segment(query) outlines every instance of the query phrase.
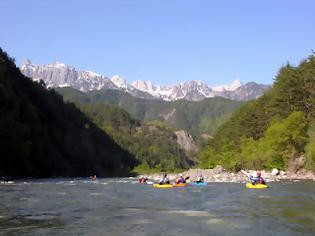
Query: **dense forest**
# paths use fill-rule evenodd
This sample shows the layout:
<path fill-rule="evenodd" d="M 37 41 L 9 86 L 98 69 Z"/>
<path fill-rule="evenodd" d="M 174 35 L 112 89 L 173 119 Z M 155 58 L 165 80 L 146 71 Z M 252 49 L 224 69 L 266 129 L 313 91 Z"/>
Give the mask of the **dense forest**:
<path fill-rule="evenodd" d="M 280 69 L 276 77 L 272 89 L 263 96 L 256 100 L 251 101 L 237 110 L 230 119 L 218 128 L 215 133 L 212 140 L 208 143 L 206 148 L 200 153 L 200 165 L 205 168 L 212 167 L 217 164 L 221 164 L 225 167 L 231 170 L 237 170 L 241 168 L 269 169 L 273 168 L 288 169 L 299 157 L 305 157 L 306 160 L 305 167 L 311 170 L 315 170 L 315 125 L 314 121 L 315 109 L 315 56 L 313 54 L 303 61 L 297 66 L 293 66 L 288 63 Z"/>
<path fill-rule="evenodd" d="M 133 170 L 139 173 L 159 172 L 166 171 L 171 172 L 178 171 L 189 168 L 194 162 L 188 153 L 184 152 L 177 143 L 177 138 L 174 132 L 166 127 L 150 124 L 143 123 L 133 118 L 125 111 L 121 108 L 99 103 L 101 104 L 75 104 L 88 116 L 89 116 L 96 125 L 107 133 L 118 143 L 128 151 L 135 156 L 139 163 L 139 165 Z"/>
<path fill-rule="evenodd" d="M 101 176 L 111 176 L 128 175 L 137 162 L 133 155 L 123 149 L 117 144 L 104 131 L 100 129 L 83 113 L 72 104 L 65 104 L 62 97 L 53 90 L 46 90 L 42 83 L 36 83 L 21 74 L 19 69 L 15 66 L 14 61 L 0 48 L 0 176 L 25 177 L 81 176 L 87 176 L 94 174 Z"/>
<path fill-rule="evenodd" d="M 181 100 L 170 102 L 154 99 L 142 99 L 134 97 L 125 92 L 116 90 L 108 90 L 92 91 L 87 93 L 83 93 L 77 90 L 70 88 L 59 88 L 55 90 L 62 95 L 66 101 L 78 103 L 94 104 L 99 103 L 105 103 L 110 105 L 119 106 L 130 114 L 136 119 L 143 121 L 166 126 L 174 130 L 178 130 L 182 129 L 187 131 L 198 139 L 202 133 L 211 134 L 214 132 L 216 128 L 229 118 L 233 111 L 241 106 L 244 102 L 231 100 L 219 97 L 210 98 L 197 102 Z"/>

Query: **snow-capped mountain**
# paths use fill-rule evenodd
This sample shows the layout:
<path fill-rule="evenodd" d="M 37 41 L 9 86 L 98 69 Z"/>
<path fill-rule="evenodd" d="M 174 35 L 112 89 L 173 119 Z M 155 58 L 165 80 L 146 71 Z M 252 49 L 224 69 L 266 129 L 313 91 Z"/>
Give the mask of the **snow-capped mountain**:
<path fill-rule="evenodd" d="M 165 100 L 172 101 L 182 99 L 193 101 L 198 101 L 202 100 L 206 98 L 218 96 L 227 98 L 235 100 L 249 100 L 257 98 L 263 94 L 270 86 L 251 82 L 243 85 L 238 79 L 226 85 L 221 85 L 213 87 L 209 87 L 204 83 L 202 81 L 194 80 L 190 82 L 177 84 L 173 86 L 157 86 L 153 85 L 150 81 L 144 81 L 138 80 L 133 83 L 132 86 L 141 91 L 148 93 L 157 98 Z"/>
<path fill-rule="evenodd" d="M 214 97 L 213 91 L 205 84 L 203 82 L 194 80 L 188 83 L 183 83 L 177 84 L 173 86 L 155 86 L 149 81 L 144 82 L 144 81 L 139 80 L 131 84 L 137 89 L 149 93 L 153 96 L 165 100 L 172 101 L 182 99 L 193 101 L 198 101 L 210 97 Z"/>
<path fill-rule="evenodd" d="M 232 91 L 227 91 L 219 92 L 218 95 L 220 96 L 234 100 L 248 101 L 249 100 L 255 99 L 261 96 L 264 92 L 270 88 L 270 85 L 258 84 L 254 82 L 249 82 L 237 88 L 236 90 Z"/>
<path fill-rule="evenodd" d="M 115 89 L 127 92 L 136 97 L 148 99 L 161 99 L 171 101 L 182 99 L 193 101 L 199 101 L 211 97 L 219 96 L 235 100 L 250 100 L 261 96 L 269 86 L 252 82 L 243 85 L 239 80 L 235 80 L 230 84 L 210 87 L 201 81 L 197 80 L 194 80 L 190 82 L 181 83 L 171 86 L 167 86 L 153 85 L 151 81 L 146 81 L 138 80 L 129 85 L 125 79 L 117 75 L 113 76 L 110 80 L 108 77 L 89 71 L 79 71 L 74 68 L 59 62 L 43 65 L 34 65 L 30 60 L 26 60 L 20 68 L 23 74 L 31 78 L 35 81 L 43 80 L 47 87 L 71 87 L 84 92 L 103 89 Z"/>
<path fill-rule="evenodd" d="M 20 69 L 23 74 L 31 78 L 35 81 L 43 80 L 48 88 L 59 87 L 72 87 L 81 91 L 85 92 L 95 90 L 99 90 L 103 88 L 112 89 L 119 89 L 109 78 L 93 72 L 89 71 L 79 71 L 74 68 L 59 62 L 43 65 L 35 65 L 28 59 L 23 64 Z"/>
<path fill-rule="evenodd" d="M 119 88 L 127 90 L 128 89 L 128 85 L 126 81 L 127 80 L 125 80 L 117 75 L 114 75 L 111 79 L 112 82 Z"/>
<path fill-rule="evenodd" d="M 240 81 L 240 80 L 237 79 L 235 80 L 230 84 L 226 85 L 221 85 L 213 87 L 212 88 L 213 91 L 218 92 L 230 91 L 234 91 L 243 85 L 242 84 Z"/>

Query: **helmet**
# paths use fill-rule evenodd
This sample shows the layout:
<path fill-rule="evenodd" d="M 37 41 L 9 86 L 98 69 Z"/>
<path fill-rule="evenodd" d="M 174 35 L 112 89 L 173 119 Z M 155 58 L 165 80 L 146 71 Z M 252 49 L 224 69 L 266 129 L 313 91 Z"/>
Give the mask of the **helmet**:
<path fill-rule="evenodd" d="M 181 177 L 184 175 L 180 174 L 180 178 Z"/>
<path fill-rule="evenodd" d="M 260 177 L 261 176 L 261 172 L 257 172 L 257 177 Z"/>

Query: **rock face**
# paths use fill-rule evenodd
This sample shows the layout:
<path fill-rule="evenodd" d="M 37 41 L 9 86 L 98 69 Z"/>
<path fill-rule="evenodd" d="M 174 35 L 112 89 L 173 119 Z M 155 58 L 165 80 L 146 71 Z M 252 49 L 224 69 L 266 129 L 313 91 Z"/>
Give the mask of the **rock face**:
<path fill-rule="evenodd" d="M 193 152 L 197 151 L 197 146 L 195 144 L 191 135 L 186 132 L 188 131 L 182 130 L 178 130 L 180 131 L 175 131 L 175 134 L 177 138 L 177 142 L 182 149 L 186 151 L 191 151 Z"/>
<path fill-rule="evenodd" d="M 290 162 L 288 167 L 289 171 L 293 172 L 295 173 L 301 169 L 305 166 L 306 162 L 307 159 L 305 155 L 301 155 L 300 157 L 295 159 Z"/>
<path fill-rule="evenodd" d="M 30 60 L 26 60 L 20 69 L 23 74 L 31 78 L 35 81 L 43 80 L 47 88 L 62 87 L 71 87 L 79 90 L 85 92 L 87 91 L 98 90 L 105 88 L 110 89 L 119 89 L 110 79 L 104 76 L 95 73 L 90 71 L 79 71 L 74 68 L 58 62 L 52 64 L 42 65 L 38 65 L 32 64 Z"/>
<path fill-rule="evenodd" d="M 234 100 L 243 100 L 245 101 L 257 98 L 263 94 L 270 86 L 259 84 L 252 82 L 243 85 L 239 80 L 234 80 L 231 84 L 215 86 L 211 88 L 201 81 L 197 80 L 192 80 L 191 82 L 181 83 L 171 86 L 161 86 L 152 84 L 152 82 L 139 80 L 136 81 L 130 85 L 122 78 L 117 75 L 113 76 L 110 80 L 108 77 L 89 71 L 79 71 L 74 68 L 59 62 L 43 65 L 35 65 L 30 60 L 26 60 L 20 69 L 22 73 L 36 81 L 43 80 L 47 87 L 71 87 L 84 92 L 103 89 L 117 89 L 125 91 L 136 97 L 147 99 L 160 99 L 168 101 L 173 101 L 181 99 L 192 101 L 199 101 L 208 98 L 217 96 L 227 98 Z"/>

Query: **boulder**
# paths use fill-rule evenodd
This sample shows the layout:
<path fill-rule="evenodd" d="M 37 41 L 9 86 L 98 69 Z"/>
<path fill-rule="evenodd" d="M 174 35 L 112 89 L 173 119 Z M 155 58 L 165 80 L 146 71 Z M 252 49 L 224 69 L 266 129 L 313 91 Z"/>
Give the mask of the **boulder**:
<path fill-rule="evenodd" d="M 276 168 L 272 169 L 272 172 L 271 172 L 273 176 L 276 176 L 280 174 L 280 171 Z"/>
<path fill-rule="evenodd" d="M 225 172 L 225 170 L 221 165 L 218 165 L 213 169 L 213 173 L 216 174 L 220 174 L 224 172 Z"/>

